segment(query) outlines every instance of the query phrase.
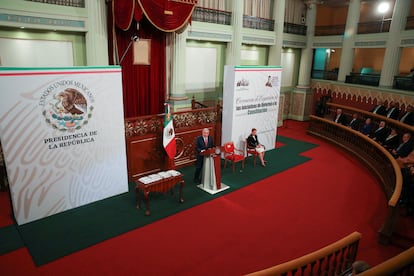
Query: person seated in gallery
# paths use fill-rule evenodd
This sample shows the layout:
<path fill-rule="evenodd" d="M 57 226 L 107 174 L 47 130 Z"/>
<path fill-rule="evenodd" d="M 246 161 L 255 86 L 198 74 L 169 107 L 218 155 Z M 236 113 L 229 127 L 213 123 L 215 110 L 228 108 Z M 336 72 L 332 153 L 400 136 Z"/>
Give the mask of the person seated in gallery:
<path fill-rule="evenodd" d="M 336 113 L 333 119 L 334 122 L 337 123 L 344 125 L 346 125 L 347 122 L 346 115 L 342 113 L 342 109 L 338 108 L 336 111 Z"/>
<path fill-rule="evenodd" d="M 196 162 L 195 166 L 196 168 L 194 178 L 194 183 L 196 184 L 200 184 L 201 182 L 201 173 L 204 161 L 204 157 L 201 153 L 209 149 L 214 148 L 213 138 L 209 136 L 210 132 L 208 128 L 204 128 L 202 131 L 202 135 L 197 137 L 196 140 Z"/>
<path fill-rule="evenodd" d="M 399 141 L 399 135 L 396 129 L 392 127 L 390 132 L 385 139 L 382 144 L 383 147 L 388 150 L 391 150 L 397 147 L 398 147 Z"/>
<path fill-rule="evenodd" d="M 359 114 L 357 113 L 353 113 L 352 118 L 348 124 L 348 128 L 349 127 L 354 130 L 359 131 L 361 122 L 359 118 Z"/>
<path fill-rule="evenodd" d="M 361 128 L 360 131 L 361 133 L 368 136 L 372 133 L 373 127 L 373 126 L 371 118 L 366 118 L 365 122 Z"/>
<path fill-rule="evenodd" d="M 386 128 L 386 122 L 384 121 L 380 121 L 378 128 L 370 135 L 371 138 L 380 144 L 382 144 L 385 140 L 387 136 L 388 132 Z"/>
<path fill-rule="evenodd" d="M 402 123 L 412 126 L 414 125 L 414 118 L 413 107 L 410 105 L 409 104 L 406 108 L 406 112 L 400 117 L 399 121 Z"/>
<path fill-rule="evenodd" d="M 378 99 L 377 104 L 371 111 L 372 113 L 384 116 L 387 114 L 387 110 L 385 106 L 383 104 L 382 100 L 379 100 Z"/>
<path fill-rule="evenodd" d="M 398 107 L 397 107 L 396 103 L 390 101 L 389 106 L 386 112 L 386 117 L 389 118 L 396 120 L 398 119 L 399 111 Z"/>
<path fill-rule="evenodd" d="M 260 144 L 260 143 L 257 136 L 257 130 L 254 128 L 252 128 L 251 133 L 248 137 L 247 140 L 247 147 L 253 149 L 255 149 L 258 154 L 259 157 L 261 162 L 261 164 L 264 168 L 266 166 L 265 163 L 264 157 L 265 153 L 265 149 L 264 145 Z"/>
<path fill-rule="evenodd" d="M 402 142 L 395 148 L 391 150 L 391 154 L 396 158 L 402 157 L 401 158 L 407 157 L 410 154 L 413 149 L 413 144 L 410 133 L 404 133 L 402 137 Z"/>

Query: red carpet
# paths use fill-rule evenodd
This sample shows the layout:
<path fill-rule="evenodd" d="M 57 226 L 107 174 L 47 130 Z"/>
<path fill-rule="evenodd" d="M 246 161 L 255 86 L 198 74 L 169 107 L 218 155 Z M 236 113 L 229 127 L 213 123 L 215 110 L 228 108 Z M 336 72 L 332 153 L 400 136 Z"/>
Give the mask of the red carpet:
<path fill-rule="evenodd" d="M 386 213 L 386 199 L 376 181 L 358 162 L 335 147 L 305 134 L 306 124 L 293 121 L 289 121 L 288 127 L 279 129 L 277 134 L 321 145 L 304 154 L 313 160 L 234 192 L 136 230 L 130 232 L 40 267 L 35 267 L 26 249 L 21 249 L 0 256 L 0 268 L 3 275 L 196 275 L 240 275 L 280 263 L 310 252 L 337 240 L 354 231 L 360 231 L 362 235 L 358 257 L 374 265 L 402 251 L 394 246 L 382 247 L 377 244 L 377 232 Z M 4 220 L 3 208 L 0 220 Z"/>

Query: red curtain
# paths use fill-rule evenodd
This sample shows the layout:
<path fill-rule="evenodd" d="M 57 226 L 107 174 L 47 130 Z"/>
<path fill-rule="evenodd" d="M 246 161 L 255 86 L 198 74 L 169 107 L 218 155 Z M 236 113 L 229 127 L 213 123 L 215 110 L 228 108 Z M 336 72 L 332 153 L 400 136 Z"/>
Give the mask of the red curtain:
<path fill-rule="evenodd" d="M 118 56 L 121 57 L 125 52 L 130 42 L 133 35 L 137 34 L 139 38 L 144 38 L 151 39 L 151 65 L 133 65 L 133 52 L 131 47 L 126 54 L 121 64 L 122 68 L 123 95 L 124 103 L 124 111 L 125 117 L 133 117 L 146 115 L 163 113 L 163 103 L 165 102 L 166 84 L 166 62 L 165 53 L 166 41 L 165 34 L 152 26 L 146 19 L 141 19 L 140 24 L 139 31 L 136 30 L 136 23 L 134 20 L 129 29 L 125 31 L 117 31 L 116 35 L 118 50 Z"/>
<path fill-rule="evenodd" d="M 166 56 L 165 52 L 166 42 L 166 36 L 165 32 L 171 32 L 183 29 L 189 21 L 195 5 L 191 4 L 167 0 L 112 0 L 111 4 L 108 9 L 108 25 L 109 49 L 114 50 L 120 59 L 126 53 L 121 65 L 122 69 L 123 94 L 124 102 L 124 113 L 125 117 L 133 117 L 163 113 L 166 93 Z M 133 48 L 127 49 L 133 35 L 138 35 L 139 38 L 144 38 L 151 39 L 151 65 L 133 65 Z M 110 54 L 110 60 L 111 64 L 115 64 L 116 58 Z M 137 22 L 139 22 L 139 27 L 137 31 Z"/>
<path fill-rule="evenodd" d="M 142 10 L 151 23 L 159 29 L 165 32 L 172 32 L 180 29 L 187 24 L 191 17 L 195 5 L 193 4 L 182 3 L 174 1 L 166 0 L 137 0 Z"/>

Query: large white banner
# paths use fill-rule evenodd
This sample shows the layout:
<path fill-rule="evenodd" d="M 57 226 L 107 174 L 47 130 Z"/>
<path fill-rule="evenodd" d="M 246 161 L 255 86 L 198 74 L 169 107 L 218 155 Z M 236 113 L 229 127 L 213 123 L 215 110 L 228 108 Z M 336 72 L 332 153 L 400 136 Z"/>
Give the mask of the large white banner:
<path fill-rule="evenodd" d="M 222 143 L 233 141 L 238 148 L 243 149 L 245 146 L 245 140 L 251 132 L 251 128 L 256 128 L 259 142 L 265 146 L 267 151 L 275 148 L 278 114 L 282 67 L 268 66 L 230 66 L 226 65 L 224 79 L 222 133 Z"/>
<path fill-rule="evenodd" d="M 4 68 L 0 69 L 1 100 L 0 105 L 0 134 L 11 192 L 14 215 L 19 225 L 128 191 L 122 93 L 121 68 L 115 65 L 114 67 L 79 67 L 42 69 Z"/>

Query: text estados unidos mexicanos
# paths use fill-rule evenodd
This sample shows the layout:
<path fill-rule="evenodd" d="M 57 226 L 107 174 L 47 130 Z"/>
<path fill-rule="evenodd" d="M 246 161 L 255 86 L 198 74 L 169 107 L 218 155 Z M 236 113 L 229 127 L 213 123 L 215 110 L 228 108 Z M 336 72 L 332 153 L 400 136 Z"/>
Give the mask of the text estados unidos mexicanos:
<path fill-rule="evenodd" d="M 40 95 L 39 105 L 44 106 L 47 104 L 47 99 L 49 95 L 57 89 L 63 87 L 67 88 L 68 87 L 74 87 L 79 89 L 83 91 L 89 99 L 92 104 L 94 102 L 94 98 L 89 88 L 87 87 L 82 83 L 78 81 L 70 80 L 62 80 L 54 83 L 50 85 L 43 91 L 41 97 Z"/>

